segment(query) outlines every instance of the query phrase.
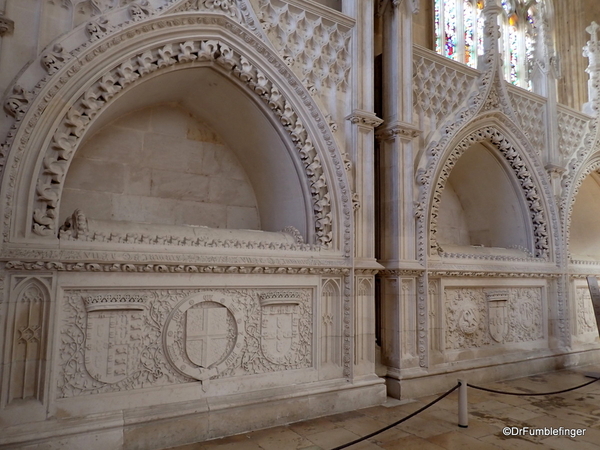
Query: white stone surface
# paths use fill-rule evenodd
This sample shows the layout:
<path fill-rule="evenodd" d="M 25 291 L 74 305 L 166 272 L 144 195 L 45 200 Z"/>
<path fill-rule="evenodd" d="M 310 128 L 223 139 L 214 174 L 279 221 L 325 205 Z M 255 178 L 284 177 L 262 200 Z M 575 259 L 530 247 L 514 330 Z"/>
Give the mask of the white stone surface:
<path fill-rule="evenodd" d="M 228 0 L 223 2 L 47 0 L 43 2 L 8 0 L 0 3 L 0 13 L 15 22 L 15 30 L 0 41 L 0 86 L 3 92 L 0 216 L 0 447 L 158 449 L 382 403 L 386 393 L 401 398 L 444 390 L 467 373 L 474 381 L 529 374 L 560 365 L 573 365 L 598 355 L 600 341 L 592 317 L 584 276 L 600 274 L 598 234 L 598 118 L 556 104 L 553 70 L 541 47 L 534 53 L 548 73 L 535 69 L 535 93 L 505 85 L 494 36 L 485 35 L 485 55 L 476 71 L 414 44 L 428 44 L 422 36 L 413 37 L 413 19 L 420 34 L 432 26 L 424 20 L 431 8 L 416 1 L 334 0 Z M 590 28 L 590 112 L 598 110 L 597 30 Z M 381 90 L 381 118 L 376 117 L 374 90 Z M 496 24 L 492 2 L 486 2 L 486 19 Z M 382 74 L 376 79 L 374 62 L 381 50 Z"/>
<path fill-rule="evenodd" d="M 61 207 L 62 221 L 76 208 L 85 208 L 86 215 L 93 219 L 107 219 L 147 223 L 160 223 L 176 225 L 195 225 L 226 228 L 230 225 L 243 224 L 245 229 L 260 229 L 254 192 L 234 154 L 213 130 L 177 105 L 166 104 L 131 113 L 106 126 L 86 141 L 70 166 Z M 96 204 L 85 201 L 88 193 L 98 198 L 99 208 L 96 212 Z M 228 217 L 229 206 L 242 207 L 231 211 L 236 216 Z"/>

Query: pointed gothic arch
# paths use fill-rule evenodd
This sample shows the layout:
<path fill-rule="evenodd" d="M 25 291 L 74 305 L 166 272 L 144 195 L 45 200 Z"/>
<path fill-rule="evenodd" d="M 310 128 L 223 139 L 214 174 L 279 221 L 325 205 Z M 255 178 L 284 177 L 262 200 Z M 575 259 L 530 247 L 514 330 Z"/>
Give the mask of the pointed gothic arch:
<path fill-rule="evenodd" d="M 552 243 L 544 199 L 540 192 L 539 183 L 535 174 L 530 168 L 526 160 L 512 143 L 510 138 L 498 127 L 493 125 L 476 127 L 464 137 L 454 141 L 456 145 L 450 145 L 446 158 L 440 158 L 441 163 L 435 173 L 430 194 L 428 226 L 429 251 L 436 251 L 438 246 L 437 239 L 437 227 L 442 194 L 451 171 L 461 156 L 473 145 L 484 143 L 498 155 L 502 160 L 518 187 L 526 209 L 528 213 L 531 232 L 531 252 L 535 257 L 545 259 L 550 257 L 550 247 Z"/>
<path fill-rule="evenodd" d="M 574 217 L 574 208 L 581 189 L 585 182 L 596 172 L 600 170 L 600 152 L 597 151 L 590 155 L 578 168 L 573 176 L 565 178 L 566 183 L 564 184 L 567 191 L 563 197 L 561 205 L 561 210 L 563 222 L 563 228 L 565 247 L 571 258 L 578 255 L 572 255 L 571 243 L 572 221 Z"/>
<path fill-rule="evenodd" d="M 351 197 L 342 158 L 324 118 L 320 115 L 309 94 L 289 69 L 248 31 L 227 17 L 193 13 L 186 13 L 152 19 L 141 24 L 135 24 L 112 36 L 84 48 L 78 57 L 67 60 L 28 104 L 29 108 L 20 121 L 9 156 L 16 164 L 10 164 L 5 188 L 10 193 L 5 206 L 5 238 L 35 240 L 56 236 L 58 225 L 58 210 L 64 179 L 73 155 L 90 127 L 106 108 L 116 103 L 121 95 L 147 79 L 189 67 L 206 66 L 219 71 L 258 105 L 281 136 L 301 173 L 304 194 L 307 199 L 314 243 L 326 247 L 349 248 L 343 228 L 351 227 Z M 36 180 L 35 184 L 7 182 L 8 179 Z M 12 215 L 12 204 L 29 205 Z M 51 122 L 45 117 L 60 117 Z"/>

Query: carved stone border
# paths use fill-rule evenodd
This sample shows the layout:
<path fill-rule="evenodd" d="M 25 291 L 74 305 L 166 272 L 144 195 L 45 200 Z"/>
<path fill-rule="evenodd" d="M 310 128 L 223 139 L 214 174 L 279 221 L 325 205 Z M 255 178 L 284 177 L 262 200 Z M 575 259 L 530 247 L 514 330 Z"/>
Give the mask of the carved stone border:
<path fill-rule="evenodd" d="M 298 267 L 270 266 L 262 265 L 258 266 L 224 265 L 182 264 L 163 264 L 115 263 L 64 262 L 58 261 L 38 261 L 34 262 L 10 261 L 5 264 L 5 270 L 18 271 L 55 271 L 78 272 L 112 272 L 165 273 L 213 273 L 236 274 L 287 274 L 310 275 L 332 274 L 339 275 L 348 275 L 352 272 L 350 268 L 314 267 Z"/>
<path fill-rule="evenodd" d="M 301 120 L 273 82 L 249 61 L 223 42 L 215 40 L 184 40 L 157 46 L 130 57 L 99 77 L 97 81 L 78 99 L 64 117 L 45 153 L 42 171 L 38 177 L 37 190 L 38 207 L 33 211 L 33 232 L 41 236 L 52 236 L 56 234 L 57 209 L 68 168 L 77 148 L 93 119 L 126 88 L 137 83 L 148 74 L 179 64 L 200 62 L 215 63 L 227 72 L 238 78 L 267 104 L 285 128 L 299 153 L 304 164 L 305 174 L 309 180 L 315 218 L 315 228 L 319 244 L 329 246 L 331 242 L 331 208 L 328 189 L 319 157 Z"/>
<path fill-rule="evenodd" d="M 41 81 L 36 90 L 36 107 L 34 111 L 29 111 L 32 101 L 21 118 L 9 133 L 8 138 L 2 149 L 4 155 L 11 146 L 12 165 L 8 168 L 9 186 L 6 193 L 4 240 L 8 241 L 14 194 L 19 165 L 29 141 L 44 110 L 70 78 L 101 54 L 125 41 L 156 30 L 187 25 L 218 25 L 235 35 L 240 37 L 257 51 L 286 79 L 287 83 L 298 95 L 298 100 L 303 102 L 321 133 L 333 165 L 341 195 L 341 220 L 344 257 L 349 257 L 351 252 L 351 195 L 345 178 L 344 167 L 330 131 L 317 106 L 289 68 L 252 34 L 226 17 L 198 14 L 164 17 L 132 24 L 131 27 L 94 44 L 88 51 L 72 51 L 71 55 L 78 54 L 77 58 L 70 57 L 55 75 Z M 77 133 L 82 133 L 90 119 L 86 112 L 93 114 L 124 87 L 121 83 L 130 84 L 142 76 L 139 70 L 149 69 L 144 64 L 162 64 L 190 63 L 189 57 L 198 61 L 199 53 L 185 45 L 190 41 L 174 42 L 180 46 L 179 50 L 162 47 L 153 49 L 150 61 L 144 61 L 145 52 L 137 57 L 142 57 L 141 65 L 131 58 L 114 65 L 112 71 L 104 74 L 98 80 L 96 86 L 81 97 L 78 106 L 85 106 L 81 115 L 74 107 L 64 118 L 46 155 L 41 173 L 42 178 L 37 187 L 39 201 L 35 213 L 34 225 L 37 233 L 52 235 L 56 227 L 56 214 L 54 210 L 58 202 L 57 191 L 50 184 L 61 184 L 66 168 L 62 156 L 67 156 L 66 162 L 73 155 L 68 153 L 80 139 Z M 249 87 L 251 91 L 265 101 L 282 124 L 300 153 L 310 184 L 318 243 L 328 246 L 332 243 L 332 223 L 331 198 L 328 194 L 323 168 L 305 128 L 292 106 L 283 96 L 277 86 L 262 73 L 258 77 L 258 70 L 248 60 L 242 61 L 242 56 L 222 42 L 218 42 L 209 61 L 223 70 L 228 70 Z M 191 45 L 209 42 L 209 40 L 193 40 Z M 55 84 L 46 86 L 51 81 Z"/>

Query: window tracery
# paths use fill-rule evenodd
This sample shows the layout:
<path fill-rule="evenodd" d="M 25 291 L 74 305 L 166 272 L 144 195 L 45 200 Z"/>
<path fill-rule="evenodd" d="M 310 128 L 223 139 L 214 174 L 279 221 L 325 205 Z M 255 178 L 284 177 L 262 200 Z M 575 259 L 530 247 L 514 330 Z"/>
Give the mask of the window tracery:
<path fill-rule="evenodd" d="M 434 24 L 436 48 L 437 52 L 449 58 L 476 68 L 478 56 L 483 54 L 483 16 L 484 0 L 435 0 L 434 17 Z M 540 10 L 539 5 L 544 0 L 502 0 L 502 12 L 499 19 L 502 32 L 502 52 L 504 64 L 504 76 L 507 81 L 513 84 L 531 90 L 531 70 L 534 53 L 536 33 L 536 26 L 539 21 Z"/>

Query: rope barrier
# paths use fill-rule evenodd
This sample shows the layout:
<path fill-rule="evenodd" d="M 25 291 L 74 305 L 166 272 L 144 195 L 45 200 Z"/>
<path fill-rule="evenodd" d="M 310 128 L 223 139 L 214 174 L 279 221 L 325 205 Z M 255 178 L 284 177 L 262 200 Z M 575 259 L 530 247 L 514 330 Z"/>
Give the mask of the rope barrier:
<path fill-rule="evenodd" d="M 370 438 L 398 425 L 403 422 L 413 417 L 432 406 L 447 396 L 454 391 L 459 388 L 460 384 L 458 384 L 452 388 L 433 401 L 407 416 L 381 429 L 370 434 L 343 445 L 336 447 L 331 450 L 340 450 L 348 447 L 363 441 Z"/>
<path fill-rule="evenodd" d="M 476 389 L 483 391 L 499 394 L 507 395 L 520 396 L 538 396 L 553 395 L 568 392 L 587 386 L 600 380 L 600 378 L 596 378 L 591 381 L 585 383 L 581 385 L 574 387 L 558 391 L 542 393 L 520 393 L 501 391 L 482 387 L 473 385 L 468 383 L 467 386 Z"/>
<path fill-rule="evenodd" d="M 576 390 L 587 386 L 600 380 L 600 378 L 594 378 L 594 379 L 581 385 L 570 388 L 557 391 L 542 393 L 520 393 L 503 391 L 476 386 L 465 382 L 461 380 L 452 388 L 433 401 L 407 416 L 387 426 L 365 436 L 357 439 L 353 441 L 334 448 L 333 450 L 341 450 L 368 439 L 392 428 L 417 415 L 435 404 L 457 389 L 462 387 L 461 395 L 459 401 L 459 426 L 464 427 L 468 427 L 468 419 L 466 407 L 467 403 L 466 396 L 466 387 L 470 387 L 482 391 L 498 394 L 518 396 L 542 396 L 559 394 Z M 461 414 L 467 417 L 460 417 Z"/>

